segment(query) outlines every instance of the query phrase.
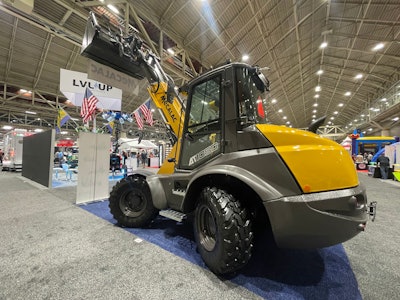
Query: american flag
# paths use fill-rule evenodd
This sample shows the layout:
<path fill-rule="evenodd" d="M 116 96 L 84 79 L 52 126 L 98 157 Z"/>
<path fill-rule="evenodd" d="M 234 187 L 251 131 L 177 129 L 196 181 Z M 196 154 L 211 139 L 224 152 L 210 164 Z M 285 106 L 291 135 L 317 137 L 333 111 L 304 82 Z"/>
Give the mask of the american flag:
<path fill-rule="evenodd" d="M 139 110 L 135 110 L 137 111 L 134 111 L 134 116 L 138 125 L 139 129 L 143 129 L 144 123 L 143 125 L 143 120 L 140 114 Z"/>
<path fill-rule="evenodd" d="M 152 126 L 153 124 L 153 119 L 152 112 L 150 108 L 150 99 L 149 99 L 139 107 L 140 111 L 142 112 L 147 123 Z"/>
<path fill-rule="evenodd" d="M 99 101 L 96 96 L 93 95 L 89 88 L 86 87 L 84 97 L 81 108 L 81 112 L 80 114 L 83 119 L 84 124 L 85 123 L 92 120 L 93 118 L 93 113 L 94 113 L 96 109 L 96 105 Z"/>

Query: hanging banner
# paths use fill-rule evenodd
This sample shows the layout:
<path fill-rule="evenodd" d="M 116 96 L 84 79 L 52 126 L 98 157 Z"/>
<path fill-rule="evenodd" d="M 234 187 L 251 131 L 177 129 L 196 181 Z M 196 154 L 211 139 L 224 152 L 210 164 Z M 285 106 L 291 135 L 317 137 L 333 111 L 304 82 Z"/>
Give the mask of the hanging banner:
<path fill-rule="evenodd" d="M 97 108 L 107 110 L 112 110 L 121 111 L 121 106 L 122 90 L 106 84 L 93 80 L 88 79 L 88 75 L 84 73 L 62 69 L 60 69 L 60 90 L 74 106 L 81 106 L 84 96 L 86 87 L 88 87 L 98 99 Z"/>
<path fill-rule="evenodd" d="M 104 82 L 115 87 L 122 89 L 123 91 L 137 96 L 139 93 L 140 80 L 134 78 L 107 66 L 98 63 L 92 60 L 89 60 L 88 65 L 88 78 L 102 82 Z"/>

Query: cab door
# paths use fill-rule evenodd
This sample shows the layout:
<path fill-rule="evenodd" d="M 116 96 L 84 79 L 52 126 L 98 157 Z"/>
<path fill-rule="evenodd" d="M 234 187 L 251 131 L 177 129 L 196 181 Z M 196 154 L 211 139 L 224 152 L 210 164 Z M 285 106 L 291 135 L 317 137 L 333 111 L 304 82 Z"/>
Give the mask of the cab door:
<path fill-rule="evenodd" d="M 180 158 L 180 169 L 192 170 L 202 165 L 222 152 L 221 139 L 222 141 L 222 114 L 223 92 L 222 86 L 223 78 L 223 73 L 219 72 L 200 82 L 194 84 L 191 88 L 190 96 L 188 99 L 186 120 L 185 121 L 185 127 L 182 142 L 182 148 Z"/>

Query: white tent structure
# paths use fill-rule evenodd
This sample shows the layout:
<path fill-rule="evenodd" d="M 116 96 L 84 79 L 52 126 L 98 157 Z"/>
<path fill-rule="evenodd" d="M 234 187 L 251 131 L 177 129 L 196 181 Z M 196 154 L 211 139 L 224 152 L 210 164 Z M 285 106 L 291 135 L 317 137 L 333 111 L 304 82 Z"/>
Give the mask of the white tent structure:
<path fill-rule="evenodd" d="M 119 145 L 119 149 L 124 150 L 143 149 L 156 149 L 157 147 L 157 145 L 147 140 L 142 140 L 141 139 L 140 144 L 138 139 L 132 139 L 124 138 L 120 138 L 118 141 Z"/>

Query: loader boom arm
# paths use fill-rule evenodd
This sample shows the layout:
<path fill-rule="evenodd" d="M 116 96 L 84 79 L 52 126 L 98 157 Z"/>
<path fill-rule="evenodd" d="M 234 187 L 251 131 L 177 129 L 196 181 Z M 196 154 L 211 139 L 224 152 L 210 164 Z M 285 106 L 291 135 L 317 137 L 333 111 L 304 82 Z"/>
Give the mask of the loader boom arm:
<path fill-rule="evenodd" d="M 171 77 L 166 74 L 162 68 L 158 57 L 149 50 L 145 48 L 141 39 L 135 35 L 123 36 L 121 32 L 116 34 L 108 30 L 102 29 L 98 22 L 94 13 L 90 12 L 83 40 L 81 54 L 99 63 L 104 64 L 137 79 L 147 79 L 149 83 L 148 92 L 154 104 L 160 113 L 173 141 L 175 147 L 182 134 L 182 130 L 185 114 L 185 109 L 183 101 L 180 96 Z M 176 151 L 170 151 L 174 153 L 175 160 L 177 155 Z"/>

